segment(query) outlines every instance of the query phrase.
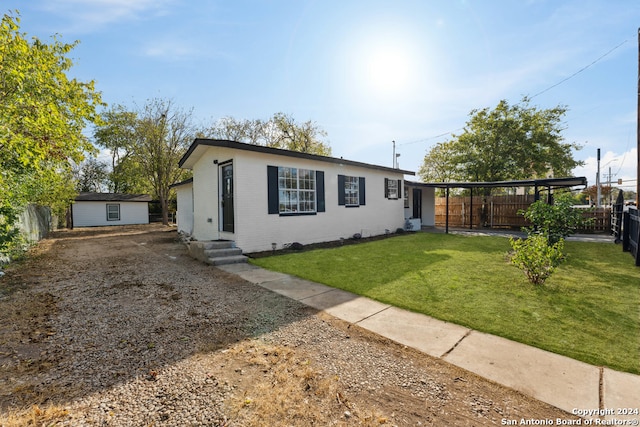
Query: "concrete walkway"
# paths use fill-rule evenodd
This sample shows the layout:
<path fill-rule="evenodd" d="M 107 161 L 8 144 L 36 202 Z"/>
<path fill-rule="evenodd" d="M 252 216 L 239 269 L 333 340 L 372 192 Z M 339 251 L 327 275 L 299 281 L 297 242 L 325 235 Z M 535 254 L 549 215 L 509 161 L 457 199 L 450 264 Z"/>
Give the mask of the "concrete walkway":
<path fill-rule="evenodd" d="M 359 326 L 397 342 L 446 361 L 488 379 L 516 390 L 571 413 L 594 419 L 599 417 L 605 420 L 640 420 L 640 415 L 635 414 L 627 415 L 618 413 L 630 407 L 640 411 L 640 376 L 591 365 L 563 356 L 419 314 L 407 311 L 344 291 L 277 272 L 272 272 L 247 263 L 217 267 L 253 283 Z"/>
<path fill-rule="evenodd" d="M 525 238 L 527 234 L 521 231 L 490 229 L 473 229 L 473 230 L 458 228 L 452 229 L 448 232 L 451 234 L 482 236 L 495 236 L 519 238 Z M 574 234 L 569 236 L 564 240 L 569 241 L 593 242 L 602 243 L 615 243 L 614 236 L 606 233 L 595 233 L 591 234 Z M 429 233 L 444 233 L 445 231 L 439 228 L 429 228 L 422 231 Z"/>

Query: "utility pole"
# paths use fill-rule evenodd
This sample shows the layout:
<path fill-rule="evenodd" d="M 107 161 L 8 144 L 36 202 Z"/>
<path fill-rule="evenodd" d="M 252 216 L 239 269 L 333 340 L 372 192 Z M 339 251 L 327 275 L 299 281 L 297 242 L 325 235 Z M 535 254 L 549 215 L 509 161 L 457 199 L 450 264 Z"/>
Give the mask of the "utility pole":
<path fill-rule="evenodd" d="M 637 169 L 636 192 L 636 207 L 640 210 L 640 205 L 639 201 L 640 195 L 640 27 L 638 30 L 638 83 L 637 116 Z"/>
<path fill-rule="evenodd" d="M 611 179 L 612 178 L 611 167 L 609 166 L 608 180 L 607 182 L 609 194 L 609 198 L 608 205 L 611 206 L 612 204 L 612 196 Z"/>
<path fill-rule="evenodd" d="M 597 151 L 597 163 L 596 184 L 597 190 L 596 201 L 596 207 L 600 207 L 601 194 L 600 173 L 600 148 L 598 148 Z"/>

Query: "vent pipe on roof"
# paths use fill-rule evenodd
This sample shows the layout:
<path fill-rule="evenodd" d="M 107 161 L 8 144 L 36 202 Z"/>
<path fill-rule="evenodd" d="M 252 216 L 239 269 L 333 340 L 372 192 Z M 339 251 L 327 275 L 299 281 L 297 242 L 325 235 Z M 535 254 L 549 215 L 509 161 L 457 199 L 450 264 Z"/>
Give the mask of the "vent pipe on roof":
<path fill-rule="evenodd" d="M 393 145 L 393 150 L 392 167 L 395 168 L 396 168 L 396 153 L 395 140 L 392 141 Z"/>
<path fill-rule="evenodd" d="M 392 141 L 393 145 L 393 152 L 392 167 L 395 169 L 399 169 L 398 157 L 400 157 L 400 153 L 396 153 L 396 145 L 395 140 Z"/>

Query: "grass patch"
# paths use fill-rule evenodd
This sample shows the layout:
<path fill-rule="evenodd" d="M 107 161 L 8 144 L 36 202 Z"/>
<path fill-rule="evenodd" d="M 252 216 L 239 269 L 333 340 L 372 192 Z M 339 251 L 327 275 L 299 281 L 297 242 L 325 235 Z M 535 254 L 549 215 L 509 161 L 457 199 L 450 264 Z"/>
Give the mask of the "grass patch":
<path fill-rule="evenodd" d="M 324 249 L 251 260 L 253 264 L 345 290 L 389 304 L 544 349 L 595 365 L 638 374 L 640 370 L 640 269 L 634 266 L 632 257 L 622 252 L 620 245 L 586 242 L 566 242 L 567 260 L 543 286 L 532 286 L 521 271 L 509 263 L 507 255 L 510 248 L 508 239 L 494 236 L 468 236 L 445 234 L 416 233 L 373 242 L 330 249 Z"/>

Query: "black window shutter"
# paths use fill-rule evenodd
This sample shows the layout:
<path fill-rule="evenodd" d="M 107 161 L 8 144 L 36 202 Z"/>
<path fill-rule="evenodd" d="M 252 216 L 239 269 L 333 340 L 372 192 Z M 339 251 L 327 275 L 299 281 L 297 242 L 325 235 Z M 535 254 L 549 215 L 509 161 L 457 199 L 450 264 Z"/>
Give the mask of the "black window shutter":
<path fill-rule="evenodd" d="M 324 175 L 324 171 L 316 171 L 316 182 L 317 212 L 325 212 L 325 194 Z"/>
<path fill-rule="evenodd" d="M 274 166 L 267 166 L 268 184 L 268 214 L 279 214 L 279 203 L 278 180 L 278 167 Z"/>
<path fill-rule="evenodd" d="M 398 180 L 398 195 L 398 199 L 402 199 L 402 188 L 403 188 L 402 184 L 402 180 Z"/>
<path fill-rule="evenodd" d="M 384 197 L 387 198 L 389 197 L 388 182 L 389 181 L 388 178 L 385 178 L 384 185 Z"/>
<path fill-rule="evenodd" d="M 345 197 L 345 176 L 343 175 L 338 175 L 338 205 L 343 206 L 346 204 Z"/>
<path fill-rule="evenodd" d="M 365 205 L 365 178 L 363 177 L 359 177 L 359 205 Z"/>

